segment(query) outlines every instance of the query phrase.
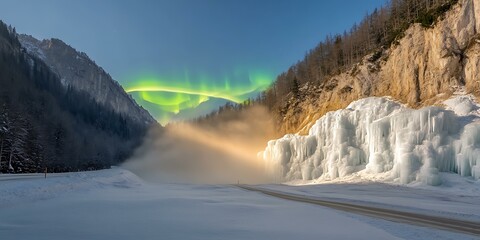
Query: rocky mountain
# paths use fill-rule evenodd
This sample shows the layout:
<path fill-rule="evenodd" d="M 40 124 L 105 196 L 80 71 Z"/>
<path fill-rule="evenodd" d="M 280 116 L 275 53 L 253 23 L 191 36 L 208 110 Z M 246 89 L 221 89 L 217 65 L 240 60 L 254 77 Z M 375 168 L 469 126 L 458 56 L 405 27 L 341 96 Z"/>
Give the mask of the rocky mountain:
<path fill-rule="evenodd" d="M 105 168 L 124 162 L 143 141 L 145 135 L 154 121 L 145 110 L 138 107 L 109 76 L 84 55 L 80 56 L 83 60 L 77 59 L 73 48 L 65 47 L 64 63 L 58 63 L 65 67 L 67 62 L 71 64 L 70 71 L 53 68 L 47 61 L 57 61 L 55 57 L 49 58 L 50 52 L 39 49 L 32 53 L 32 46 L 23 47 L 14 28 L 0 21 L 0 173 L 44 172 L 47 167 L 49 171 L 73 171 Z M 58 41 L 52 40 L 52 46 L 61 46 Z M 74 67 L 75 61 L 85 62 Z M 74 79 L 65 76 L 79 75 Z M 81 78 L 89 75 L 93 78 Z M 103 80 L 93 79 L 94 76 Z M 88 89 L 87 84 L 93 85 Z"/>
<path fill-rule="evenodd" d="M 331 77 L 319 85 L 307 83 L 299 87 L 299 93 L 296 97 L 291 93 L 287 97 L 287 101 L 280 107 L 279 116 L 280 127 L 283 133 L 306 133 L 316 120 L 327 112 L 347 107 L 352 101 L 373 96 L 389 96 L 413 108 L 437 104 L 448 98 L 459 89 L 463 89 L 477 97 L 480 97 L 480 0 L 461 0 L 429 27 L 418 23 L 414 23 L 390 46 L 365 56 L 361 61 L 346 71 Z"/>
<path fill-rule="evenodd" d="M 271 176 L 280 181 L 314 182 L 331 181 L 369 181 L 405 184 L 416 183 L 435 186 L 450 183 L 449 174 L 455 173 L 468 179 L 480 180 L 480 103 L 480 0 L 446 1 L 449 6 L 432 24 L 411 23 L 390 45 L 363 57 L 360 62 L 318 84 L 308 82 L 290 92 L 278 115 L 282 130 L 289 133 L 278 139 L 269 141 L 265 150 L 261 155 Z M 404 0 L 407 4 L 415 1 Z"/>
<path fill-rule="evenodd" d="M 131 118 L 140 123 L 150 125 L 156 121 L 147 111 L 137 104 L 131 96 L 126 93 L 122 87 L 117 81 L 113 80 L 111 76 L 100 67 L 83 52 L 79 52 L 59 39 L 48 39 L 40 41 L 29 35 L 19 35 L 18 38 L 21 44 L 29 53 L 34 55 L 45 62 L 49 66 L 53 72 L 57 73 L 65 87 L 71 87 L 74 89 L 86 92 L 99 103 L 113 110 L 118 113 L 123 114 Z"/>

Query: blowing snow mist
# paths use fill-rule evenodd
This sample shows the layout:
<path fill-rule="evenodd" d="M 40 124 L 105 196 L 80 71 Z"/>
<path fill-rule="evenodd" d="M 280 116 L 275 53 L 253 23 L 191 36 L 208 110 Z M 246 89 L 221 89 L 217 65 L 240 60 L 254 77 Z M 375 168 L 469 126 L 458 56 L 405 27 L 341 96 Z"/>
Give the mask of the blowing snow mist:
<path fill-rule="evenodd" d="M 136 152 L 130 160 L 126 162 L 123 166 L 148 181 L 159 182 L 206 183 L 254 183 L 267 182 L 268 180 L 265 174 L 263 161 L 257 158 L 257 153 L 265 148 L 267 141 L 275 136 L 271 118 L 264 108 L 254 106 L 245 111 L 225 113 L 211 120 L 193 124 L 181 123 L 170 125 L 164 129 L 151 131 L 144 143 Z"/>

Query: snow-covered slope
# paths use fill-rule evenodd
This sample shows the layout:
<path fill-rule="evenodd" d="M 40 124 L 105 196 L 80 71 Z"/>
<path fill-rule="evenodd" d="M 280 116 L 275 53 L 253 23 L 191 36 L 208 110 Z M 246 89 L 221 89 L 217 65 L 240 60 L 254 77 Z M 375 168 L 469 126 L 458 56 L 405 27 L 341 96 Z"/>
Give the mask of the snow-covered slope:
<path fill-rule="evenodd" d="M 466 177 L 480 178 L 480 117 L 474 114 L 479 107 L 469 97 L 457 97 L 446 101 L 446 105 L 452 107 L 454 111 L 439 107 L 426 107 L 418 110 L 410 109 L 387 98 L 370 97 L 353 102 L 345 109 L 327 113 L 314 124 L 307 136 L 287 135 L 280 139 L 270 141 L 262 156 L 271 175 L 280 180 L 331 180 L 348 176 L 360 172 L 365 176 L 378 180 L 399 182 L 405 184 L 414 181 L 420 181 L 430 185 L 438 185 L 443 182 L 438 172 L 454 172 Z"/>
<path fill-rule="evenodd" d="M 86 93 L 94 99 L 100 104 L 111 109 L 116 112 L 132 118 L 141 124 L 149 126 L 157 121 L 146 110 L 139 106 L 131 96 L 125 92 L 121 85 L 110 76 L 104 69 L 99 66 L 84 53 L 77 50 L 62 41 L 58 39 L 52 39 L 38 40 L 31 36 L 20 34 L 18 38 L 21 44 L 29 54 L 37 57 L 46 63 L 53 72 L 57 73 L 63 85 Z"/>

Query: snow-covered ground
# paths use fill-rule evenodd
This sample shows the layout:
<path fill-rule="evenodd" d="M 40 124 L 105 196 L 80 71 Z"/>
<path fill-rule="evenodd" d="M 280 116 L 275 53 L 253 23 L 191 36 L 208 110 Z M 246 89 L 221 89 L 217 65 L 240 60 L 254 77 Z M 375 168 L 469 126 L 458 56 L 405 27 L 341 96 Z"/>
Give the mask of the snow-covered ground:
<path fill-rule="evenodd" d="M 336 201 L 403 211 L 444 217 L 470 221 L 480 222 L 480 184 L 478 181 L 467 179 L 456 174 L 448 173 L 440 173 L 440 174 L 445 183 L 440 186 L 431 186 L 419 182 L 415 182 L 407 185 L 388 183 L 374 182 L 354 176 L 342 180 L 338 179 L 334 181 L 325 182 L 317 184 L 304 184 L 300 182 L 291 182 L 288 184 L 281 184 L 259 185 L 260 188 L 326 200 Z"/>
<path fill-rule="evenodd" d="M 226 185 L 154 184 L 146 183 L 130 172 L 117 168 L 107 170 L 56 175 L 52 174 L 46 178 L 26 176 L 22 179 L 11 179 L 11 175 L 0 175 L 0 239 L 181 239 L 349 239 L 473 239 L 473 237 L 464 235 L 385 221 L 342 212 L 319 206 L 278 199 Z M 383 188 L 374 185 L 370 188 L 366 188 L 357 196 L 366 198 L 371 191 L 374 196 L 381 196 L 380 192 Z M 425 192 L 429 199 L 434 202 L 435 195 Z M 306 191 L 312 193 L 317 191 L 315 186 L 311 189 L 307 186 Z M 336 189 L 331 185 L 330 192 Z M 415 197 L 414 193 L 407 196 Z M 399 198 L 398 202 L 405 201 Z"/>

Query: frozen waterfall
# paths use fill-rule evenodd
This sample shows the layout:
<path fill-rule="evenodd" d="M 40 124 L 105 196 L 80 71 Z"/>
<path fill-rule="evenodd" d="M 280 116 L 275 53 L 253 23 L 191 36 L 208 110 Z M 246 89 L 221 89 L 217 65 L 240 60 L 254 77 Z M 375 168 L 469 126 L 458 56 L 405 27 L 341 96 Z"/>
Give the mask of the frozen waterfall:
<path fill-rule="evenodd" d="M 430 185 L 438 185 L 443 182 L 438 172 L 450 172 L 457 173 L 463 176 L 471 176 L 476 179 L 480 179 L 480 120 L 480 116 L 466 113 L 461 114 L 439 107 L 428 107 L 417 110 L 410 109 L 398 103 L 385 98 L 372 97 L 353 102 L 346 109 L 330 112 L 318 120 L 309 131 L 309 135 L 303 136 L 290 134 L 276 140 L 269 141 L 268 145 L 261 155 L 265 162 L 267 171 L 274 177 L 283 181 L 297 180 L 334 179 L 347 176 L 360 171 L 367 174 L 376 174 L 383 173 L 388 179 L 406 184 L 415 181 L 421 181 Z"/>

